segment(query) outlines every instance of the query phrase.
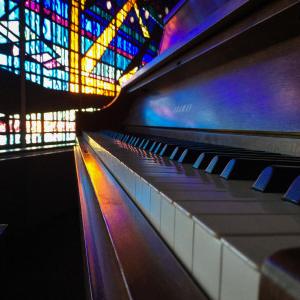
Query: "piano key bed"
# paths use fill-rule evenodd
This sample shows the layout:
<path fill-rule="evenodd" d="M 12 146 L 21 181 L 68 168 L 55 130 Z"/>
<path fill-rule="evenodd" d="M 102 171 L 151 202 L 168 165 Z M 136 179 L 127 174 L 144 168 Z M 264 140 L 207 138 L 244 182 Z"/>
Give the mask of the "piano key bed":
<path fill-rule="evenodd" d="M 265 269 L 263 265 L 266 258 L 283 249 L 300 247 L 300 207 L 295 204 L 299 202 L 300 162 L 299 158 L 251 150 L 204 144 L 192 143 L 159 137 L 134 135 L 109 132 L 84 133 L 84 138 L 118 181 L 181 262 L 211 299 L 232 300 L 246 300 L 259 299 L 260 281 Z"/>

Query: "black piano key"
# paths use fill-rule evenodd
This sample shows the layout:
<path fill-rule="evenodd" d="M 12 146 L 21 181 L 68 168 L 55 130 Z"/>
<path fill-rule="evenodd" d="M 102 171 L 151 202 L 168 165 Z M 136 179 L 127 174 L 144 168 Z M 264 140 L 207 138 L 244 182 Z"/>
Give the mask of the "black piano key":
<path fill-rule="evenodd" d="M 172 153 L 169 158 L 171 160 L 176 160 L 174 161 L 178 160 L 182 153 L 185 149 L 185 147 L 179 146 L 177 146 Z"/>
<path fill-rule="evenodd" d="M 149 147 L 150 141 L 151 140 L 147 139 L 144 144 L 142 148 L 144 150 L 145 150 Z"/>
<path fill-rule="evenodd" d="M 201 153 L 201 151 L 200 150 L 190 149 L 185 149 L 182 153 L 178 160 L 179 163 L 194 163 Z"/>
<path fill-rule="evenodd" d="M 193 168 L 198 169 L 205 169 L 207 167 L 211 160 L 215 155 L 215 154 L 210 153 L 206 153 L 204 152 L 200 154 L 197 159 L 193 165 Z"/>
<path fill-rule="evenodd" d="M 156 142 L 152 140 L 148 140 L 148 143 L 145 144 L 143 148 L 144 150 L 149 151 L 150 147 L 151 148 L 153 144 L 154 143 Z"/>
<path fill-rule="evenodd" d="M 278 160 L 280 159 L 285 160 L 286 158 L 282 156 L 279 156 L 267 153 L 248 152 L 241 152 L 229 153 L 230 152 L 223 154 L 214 156 L 210 162 L 205 170 L 205 172 L 209 173 L 210 174 L 220 174 L 224 169 L 229 161 L 234 158 L 244 158 L 266 160 L 274 159 Z"/>
<path fill-rule="evenodd" d="M 118 138 L 119 134 L 119 133 L 116 132 L 114 133 L 115 132 L 111 133 L 109 131 L 108 136 L 109 136 L 113 139 L 114 139 Z"/>
<path fill-rule="evenodd" d="M 131 144 L 135 138 L 134 136 L 131 136 L 130 141 L 129 139 L 128 144 Z"/>
<path fill-rule="evenodd" d="M 162 149 L 159 154 L 159 155 L 164 157 L 168 157 L 172 154 L 174 150 L 178 145 L 174 144 L 166 144 Z"/>
<path fill-rule="evenodd" d="M 115 139 L 119 140 L 123 138 L 124 136 L 124 134 L 122 133 L 118 133 L 115 135 Z"/>
<path fill-rule="evenodd" d="M 162 148 L 160 152 L 157 154 L 160 156 L 162 156 L 166 149 L 169 145 L 167 144 L 165 144 Z"/>
<path fill-rule="evenodd" d="M 134 139 L 135 137 L 132 136 L 127 143 L 128 144 L 130 145 Z"/>
<path fill-rule="evenodd" d="M 225 179 L 256 179 L 259 174 L 263 168 L 264 168 L 271 164 L 266 163 L 266 161 L 262 160 L 256 161 L 252 159 L 231 159 L 227 164 L 223 171 L 221 172 L 220 176 Z"/>
<path fill-rule="evenodd" d="M 161 150 L 165 144 L 161 142 L 160 142 L 154 150 L 153 154 L 154 152 L 154 154 L 158 154 Z"/>
<path fill-rule="evenodd" d="M 223 170 L 229 161 L 233 157 L 216 155 L 217 156 L 214 156 L 208 165 L 205 170 L 206 173 L 215 174 L 220 174 Z"/>
<path fill-rule="evenodd" d="M 144 150 L 149 150 L 147 151 L 152 152 L 155 147 L 157 144 L 156 140 L 155 142 L 154 140 L 150 147 L 147 147 L 149 148 Z"/>
<path fill-rule="evenodd" d="M 130 144 L 130 145 L 134 142 L 135 138 L 134 135 L 128 144 Z"/>
<path fill-rule="evenodd" d="M 149 152 L 151 152 L 150 149 L 153 150 L 155 146 L 157 143 L 157 141 L 151 140 L 149 144 L 148 145 L 145 150 Z"/>
<path fill-rule="evenodd" d="M 130 143 L 132 145 L 133 145 L 137 138 L 135 135 Z"/>
<path fill-rule="evenodd" d="M 230 150 L 226 148 L 226 151 L 215 150 L 217 151 L 207 151 L 203 150 L 203 156 L 199 156 L 197 160 L 192 167 L 198 169 L 203 169 L 207 168 L 209 164 L 214 157 L 218 155 L 223 156 L 227 156 L 229 157 L 227 161 L 228 163 L 231 158 L 234 158 L 242 156 L 242 155 L 246 157 L 252 156 L 256 157 L 264 155 L 264 156 L 277 158 L 275 159 L 284 158 L 282 159 L 286 158 L 279 154 L 273 154 L 259 151 L 261 152 L 242 149 L 237 149 L 231 148 Z M 222 161 L 221 160 L 217 160 L 209 167 L 211 168 L 206 170 L 207 173 L 215 174 L 218 173 L 218 174 L 224 169 L 220 170 L 217 171 L 219 172 L 214 171 L 215 166 L 214 164 L 218 164 Z"/>
<path fill-rule="evenodd" d="M 142 147 L 145 142 L 145 138 L 144 137 L 140 143 L 139 143 L 138 147 L 141 148 L 142 148 Z"/>
<path fill-rule="evenodd" d="M 124 139 L 122 139 L 122 142 L 127 143 L 127 142 L 129 139 L 129 135 L 126 135 Z"/>
<path fill-rule="evenodd" d="M 155 154 L 157 154 L 162 147 L 163 145 L 161 142 L 159 143 L 158 144 L 155 148 L 153 152 Z"/>
<path fill-rule="evenodd" d="M 274 165 L 266 168 L 262 171 L 252 187 L 254 189 L 263 192 L 282 193 L 286 191 L 290 185 L 297 175 L 300 175 L 300 167 L 288 166 Z"/>
<path fill-rule="evenodd" d="M 207 152 L 203 151 L 203 152 L 197 159 L 193 165 L 193 168 L 200 169 L 206 169 L 206 173 L 216 174 L 217 172 L 215 171 L 217 166 L 217 164 L 222 164 L 223 168 L 222 167 L 218 168 L 218 173 L 219 174 L 224 168 L 231 158 L 233 158 L 242 154 L 238 152 L 225 152 L 227 153 L 221 152 Z M 222 160 L 216 159 L 214 160 L 216 161 L 211 161 L 217 156 L 229 156 L 226 158 L 222 158 Z M 224 165 L 223 160 L 224 162 L 224 160 L 228 162 Z M 210 166 L 209 170 L 208 168 L 209 164 Z"/>
<path fill-rule="evenodd" d="M 135 138 L 132 142 L 132 146 L 135 146 L 135 144 L 139 139 L 140 138 L 136 137 Z"/>
<path fill-rule="evenodd" d="M 147 141 L 149 142 L 150 141 L 149 138 L 145 138 L 144 142 L 141 147 L 142 150 L 145 145 L 146 145 Z"/>
<path fill-rule="evenodd" d="M 300 160 L 266 159 L 257 159 L 249 158 L 251 159 L 241 158 L 237 159 L 231 159 L 221 173 L 220 176 L 225 179 L 250 180 L 255 180 L 263 169 L 271 165 L 277 164 L 284 165 L 300 165 Z"/>
<path fill-rule="evenodd" d="M 300 203 L 300 176 L 297 176 L 292 183 L 283 197 L 284 200 L 292 202 L 299 205 Z"/>
<path fill-rule="evenodd" d="M 137 145 L 140 140 L 140 138 L 138 137 L 133 144 L 134 147 L 137 147 Z"/>

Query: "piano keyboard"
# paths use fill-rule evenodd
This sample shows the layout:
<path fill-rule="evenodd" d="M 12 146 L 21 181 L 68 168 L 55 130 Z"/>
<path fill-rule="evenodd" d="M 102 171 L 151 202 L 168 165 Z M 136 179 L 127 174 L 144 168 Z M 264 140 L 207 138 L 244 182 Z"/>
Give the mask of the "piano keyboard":
<path fill-rule="evenodd" d="M 282 249 L 300 246 L 300 207 L 296 205 L 300 200 L 300 159 L 266 152 L 197 143 L 188 143 L 172 139 L 149 136 L 138 136 L 109 132 L 83 134 L 85 139 L 116 178 L 185 267 L 211 299 L 232 300 L 252 300 L 259 298 L 259 286 L 262 273 L 262 264 L 267 257 Z"/>

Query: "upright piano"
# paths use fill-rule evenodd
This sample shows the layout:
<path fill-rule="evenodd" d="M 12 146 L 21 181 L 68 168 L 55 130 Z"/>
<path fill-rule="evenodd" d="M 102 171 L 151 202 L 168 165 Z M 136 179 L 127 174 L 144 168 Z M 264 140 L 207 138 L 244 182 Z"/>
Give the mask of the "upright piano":
<path fill-rule="evenodd" d="M 103 286 L 108 298 L 145 299 L 200 299 L 229 300 L 300 299 L 300 54 L 300 2 L 296 0 L 260 0 L 196 1 L 181 1 L 167 20 L 160 54 L 124 84 L 120 97 L 114 105 L 92 116 L 85 114 L 78 115 L 78 131 L 80 135 L 75 151 L 80 191 L 87 264 L 91 295 L 96 299 L 99 276 L 106 282 Z M 94 241 L 102 235 L 98 228 L 106 228 L 110 241 Z M 108 271 L 101 273 L 98 268 L 103 268 L 104 260 L 111 263 Z M 103 258 L 104 249 L 108 249 L 116 255 Z M 85 190 L 84 178 L 88 178 L 92 191 Z M 108 289 L 112 281 L 115 288 Z M 95 213 L 95 205 L 101 208 Z"/>

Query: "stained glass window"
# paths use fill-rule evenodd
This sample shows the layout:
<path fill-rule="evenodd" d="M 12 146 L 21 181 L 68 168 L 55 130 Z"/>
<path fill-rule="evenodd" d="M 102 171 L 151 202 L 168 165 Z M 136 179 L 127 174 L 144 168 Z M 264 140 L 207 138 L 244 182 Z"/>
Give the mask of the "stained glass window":
<path fill-rule="evenodd" d="M 0 1 L 0 64 L 0 68 L 1 68 L 14 73 L 18 75 L 20 72 L 19 47 L 19 39 L 20 35 L 19 26 L 19 21 L 20 11 L 18 6 L 18 2 L 10 0 L 11 1 Z"/>
<path fill-rule="evenodd" d="M 153 16 L 149 17 L 148 10 L 139 6 L 137 0 L 94 1 L 78 0 L 27 0 L 23 2 L 16 0 L 2 0 L 0 4 L 0 68 L 18 74 L 20 73 L 20 3 L 24 3 L 24 38 L 25 64 L 26 79 L 42 86 L 50 89 L 75 93 L 92 94 L 114 97 L 120 90 L 120 79 L 124 76 L 132 73 L 132 69 L 144 65 L 157 55 L 158 47 L 158 42 L 152 34 L 157 26 L 161 28 L 161 20 Z M 149 39 L 154 41 L 148 44 Z"/>
<path fill-rule="evenodd" d="M 95 0 L 91 1 L 83 0 L 0 0 L 0 69 L 10 72 L 15 76 L 24 75 L 26 80 L 45 88 L 65 92 L 98 95 L 114 98 L 120 92 L 121 84 L 130 78 L 141 67 L 152 60 L 157 55 L 162 29 L 162 20 L 145 8 L 141 6 L 137 0 Z M 52 112 L 26 113 L 26 120 L 20 119 L 20 114 L 0 114 L 0 147 L 8 146 L 15 147 L 20 146 L 24 136 L 26 145 L 38 145 L 71 142 L 75 140 L 75 110 Z M 21 122 L 27 128 L 21 133 Z M 20 68 L 20 62 L 24 62 L 24 68 Z M 101 97 L 99 97 L 99 106 L 101 106 Z M 155 34 L 159 31 L 160 35 Z"/>
<path fill-rule="evenodd" d="M 27 145 L 51 144 L 58 143 L 74 142 L 76 137 L 76 129 L 75 116 L 76 110 L 68 110 L 66 111 L 62 111 L 39 113 L 34 113 L 26 114 L 26 135 L 25 137 Z M 10 115 L 0 114 L 0 146 L 8 146 L 15 147 L 21 144 L 20 121 L 20 115 L 18 114 Z M 90 110 L 94 112 L 94 109 Z"/>

